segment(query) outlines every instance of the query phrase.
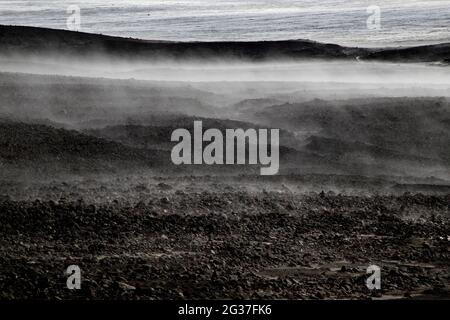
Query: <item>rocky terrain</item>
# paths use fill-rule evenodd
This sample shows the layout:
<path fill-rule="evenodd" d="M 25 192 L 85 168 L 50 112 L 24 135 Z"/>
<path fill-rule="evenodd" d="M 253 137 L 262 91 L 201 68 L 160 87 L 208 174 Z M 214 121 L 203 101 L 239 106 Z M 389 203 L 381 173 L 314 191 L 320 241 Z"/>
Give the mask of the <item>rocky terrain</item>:
<path fill-rule="evenodd" d="M 158 60 L 219 60 L 276 61 L 282 59 L 348 59 L 352 60 L 359 59 L 401 62 L 445 62 L 450 56 L 450 44 L 443 44 L 406 48 L 379 48 L 373 49 L 344 47 L 333 44 L 326 44 L 308 40 L 265 41 L 249 42 L 184 42 L 154 41 L 124 38 L 61 30 L 20 26 L 8 26 L 0 25 L 0 32 L 1 53 L 6 55 L 23 54 L 27 56 L 53 54 L 95 58 L 101 55 L 116 58 L 147 59 Z"/>
<path fill-rule="evenodd" d="M 288 299 L 450 299 L 450 152 L 450 80 L 447 67 L 439 62 L 448 60 L 448 45 L 398 49 L 358 49 L 305 41 L 250 43 L 187 43 L 153 42 L 34 28 L 0 26 L 0 281 L 0 299 L 211 299 L 215 298 Z M 280 128 L 280 170 L 277 176 L 260 176 L 258 166 L 174 166 L 170 160 L 171 134 L 177 127 L 192 130 L 194 120 L 201 120 L 206 128 Z M 381 267 L 382 290 L 370 291 L 365 284 L 367 267 L 374 264 Z M 65 270 L 70 265 L 79 265 L 82 273 L 81 290 L 67 290 Z M 261 62 L 282 57 L 335 59 L 329 63 L 269 64 Z M 160 57 L 190 61 L 186 64 L 153 65 Z M 222 58 L 242 59 L 253 64 L 223 65 Z M 361 62 L 361 59 L 387 60 L 388 64 Z M 307 75 L 304 79 L 288 77 L 300 71 Z M 201 65 L 190 65 L 191 58 L 201 59 Z M 149 81 L 145 76 L 157 74 L 160 78 Z M 213 66 L 210 57 L 222 61 Z M 51 53 L 46 60 L 40 55 Z"/>
<path fill-rule="evenodd" d="M 450 298 L 449 284 L 450 244 L 449 196 L 404 195 L 398 196 L 358 196 L 318 193 L 306 195 L 274 192 L 237 192 L 231 184 L 221 192 L 185 192 L 173 189 L 174 183 L 164 180 L 154 185 L 155 190 L 141 201 L 116 200 L 94 204 L 78 199 L 20 201 L 4 200 L 0 202 L 1 230 L 0 296 L 4 299 L 26 298 L 39 299 L 176 299 L 222 298 L 283 299 L 378 298 Z M 82 289 L 74 292 L 66 288 L 65 268 L 74 263 L 82 269 Z M 382 290 L 370 291 L 365 287 L 366 269 L 372 263 L 382 268 Z M 135 193 L 147 191 L 142 185 Z"/>
<path fill-rule="evenodd" d="M 35 83 L 17 89 L 11 99 L 12 91 L 3 91 L 2 120 L 0 124 L 0 297 L 4 299 L 144 299 L 235 298 L 338 299 L 449 298 L 450 235 L 449 204 L 450 182 L 443 173 L 449 167 L 445 145 L 449 140 L 447 99 L 435 98 L 410 100 L 396 99 L 332 102 L 317 100 L 301 104 L 280 104 L 254 109 L 253 100 L 213 109 L 208 118 L 196 116 L 197 109 L 185 109 L 185 113 L 131 104 L 126 111 L 113 102 L 109 107 L 70 108 L 78 79 L 62 77 L 59 86 L 68 94 L 60 96 L 61 104 L 40 102 Z M 279 176 L 261 177 L 250 167 L 173 167 L 169 159 L 171 131 L 178 127 L 190 128 L 194 119 L 202 119 L 207 127 L 226 128 L 266 126 L 271 123 L 282 128 L 280 153 L 281 171 Z M 80 266 L 82 273 L 82 290 L 74 291 L 66 289 L 64 269 L 73 264 Z M 371 291 L 365 287 L 366 269 L 371 263 L 382 267 L 382 290 Z M 178 99 L 196 94 L 198 89 L 186 88 L 178 93 Z M 3 86 L 8 87 L 19 75 L 3 75 Z M 84 105 L 95 105 L 93 96 L 83 95 Z M 157 88 L 160 95 L 170 95 L 171 88 Z M 237 108 L 240 113 L 234 120 L 227 119 Z M 148 90 L 134 92 L 136 99 Z M 104 86 L 104 100 L 111 87 Z M 88 86 L 76 90 L 95 91 Z M 15 107 L 25 112 L 13 114 Z M 373 161 L 360 161 L 369 156 Z M 115 83 L 122 89 L 123 81 Z M 34 113 L 30 110 L 41 103 Z M 410 170 L 415 163 L 419 169 Z"/>

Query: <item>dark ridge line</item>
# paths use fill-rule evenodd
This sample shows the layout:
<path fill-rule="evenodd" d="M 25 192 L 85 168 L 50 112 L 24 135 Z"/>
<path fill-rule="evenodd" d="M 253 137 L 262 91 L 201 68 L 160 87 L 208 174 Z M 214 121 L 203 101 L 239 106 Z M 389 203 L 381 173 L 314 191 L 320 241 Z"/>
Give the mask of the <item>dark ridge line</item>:
<path fill-rule="evenodd" d="M 146 40 L 55 29 L 21 26 L 10 26 L 0 25 L 0 53 L 7 56 L 17 54 L 26 55 L 67 55 L 71 57 L 89 58 L 93 59 L 97 57 L 164 60 L 219 60 L 223 59 L 251 61 L 267 61 L 285 59 L 318 59 L 373 60 L 391 62 L 437 62 L 445 64 L 450 63 L 450 43 L 412 47 L 386 48 L 365 48 L 340 46 L 336 44 L 322 43 L 309 40 L 245 41 L 180 42 L 156 40 Z"/>

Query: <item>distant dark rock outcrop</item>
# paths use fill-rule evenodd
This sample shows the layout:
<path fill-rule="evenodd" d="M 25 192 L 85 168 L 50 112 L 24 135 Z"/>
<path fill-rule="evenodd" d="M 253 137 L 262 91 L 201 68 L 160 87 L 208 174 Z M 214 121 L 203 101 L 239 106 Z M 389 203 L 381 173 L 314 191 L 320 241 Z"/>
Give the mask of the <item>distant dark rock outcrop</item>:
<path fill-rule="evenodd" d="M 178 42 L 142 40 L 52 29 L 20 26 L 0 26 L 0 54 L 22 54 L 26 55 L 45 54 L 82 56 L 88 56 L 92 58 L 96 56 L 121 58 L 140 59 L 208 60 L 233 59 L 238 59 L 250 61 L 264 61 L 280 59 L 341 59 L 362 60 L 367 59 L 374 60 L 412 62 L 441 62 L 450 60 L 450 44 L 444 44 L 395 49 L 373 49 L 345 47 L 334 44 L 327 44 L 306 40 L 262 41 L 248 42 Z"/>
<path fill-rule="evenodd" d="M 139 162 L 148 165 L 157 165 L 162 153 L 158 150 L 146 150 L 128 147 L 116 142 L 94 137 L 71 130 L 59 129 L 44 125 L 22 123 L 5 120 L 0 120 L 0 159 L 7 162 L 16 163 L 23 161 L 32 161 L 36 162 L 49 161 L 73 162 L 79 164 L 84 161 L 88 161 L 93 163 L 109 161 Z"/>

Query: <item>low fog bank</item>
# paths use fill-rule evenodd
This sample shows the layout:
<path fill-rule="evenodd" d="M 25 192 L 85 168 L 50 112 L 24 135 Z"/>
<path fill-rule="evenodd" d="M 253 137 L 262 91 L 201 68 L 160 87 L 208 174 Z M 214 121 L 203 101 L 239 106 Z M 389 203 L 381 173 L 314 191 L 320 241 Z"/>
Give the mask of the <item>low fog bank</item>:
<path fill-rule="evenodd" d="M 171 168 L 169 153 L 172 147 L 169 134 L 178 128 L 192 128 L 193 120 L 202 120 L 205 128 L 281 128 L 280 175 L 299 175 L 320 174 L 369 177 L 383 176 L 412 177 L 422 184 L 424 178 L 445 185 L 450 179 L 450 157 L 447 149 L 450 144 L 450 70 L 448 66 L 418 63 L 390 63 L 358 61 L 321 61 L 317 60 L 266 62 L 219 61 L 203 63 L 166 61 L 157 63 L 148 61 L 112 60 L 95 61 L 56 59 L 24 59 L 18 56 L 13 59 L 4 57 L 0 59 L 0 127 L 3 149 L 0 155 L 2 167 L 16 170 L 18 166 L 30 168 L 30 159 L 36 159 L 36 167 L 45 162 L 46 171 L 71 172 L 83 176 L 88 172 L 129 169 L 156 172 L 172 175 L 201 174 L 210 175 L 231 174 L 253 174 L 253 170 L 243 167 L 223 168 L 199 167 Z"/>
<path fill-rule="evenodd" d="M 235 60 L 214 61 L 182 62 L 169 60 L 156 62 L 152 61 L 129 61 L 122 59 L 96 59 L 94 63 L 88 59 L 78 60 L 61 58 L 51 59 L 0 56 L 0 72 L 18 72 L 23 73 L 86 77 L 101 77 L 115 79 L 131 79 L 155 81 L 210 82 L 293 82 L 334 83 L 368 85 L 392 86 L 400 87 L 417 85 L 422 87 L 442 89 L 450 87 L 450 67 L 437 64 L 348 61 L 330 60 L 332 61 L 310 60 L 295 61 L 291 60 L 280 60 L 276 62 L 246 62 Z"/>

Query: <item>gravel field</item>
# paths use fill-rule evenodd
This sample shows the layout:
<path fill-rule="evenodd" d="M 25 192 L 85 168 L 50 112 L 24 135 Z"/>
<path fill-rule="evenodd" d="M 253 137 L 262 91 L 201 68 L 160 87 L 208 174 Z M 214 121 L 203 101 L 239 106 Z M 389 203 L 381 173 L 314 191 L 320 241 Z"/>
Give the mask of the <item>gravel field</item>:
<path fill-rule="evenodd" d="M 2 238 L 0 244 L 0 294 L 3 299 L 151 299 L 252 298 L 256 299 L 395 298 L 449 298 L 450 270 L 450 197 L 405 194 L 401 196 L 354 196 L 329 193 L 293 194 L 278 192 L 194 192 L 172 191 L 169 184 L 162 183 L 158 186 L 164 190 L 160 194 L 135 203 L 113 201 L 93 204 L 73 199 L 22 201 L 3 200 L 0 204 Z M 382 290 L 372 292 L 365 287 L 366 269 L 371 263 L 380 266 L 382 274 Z M 79 265 L 82 273 L 82 290 L 67 290 L 64 271 L 71 264 Z"/>

